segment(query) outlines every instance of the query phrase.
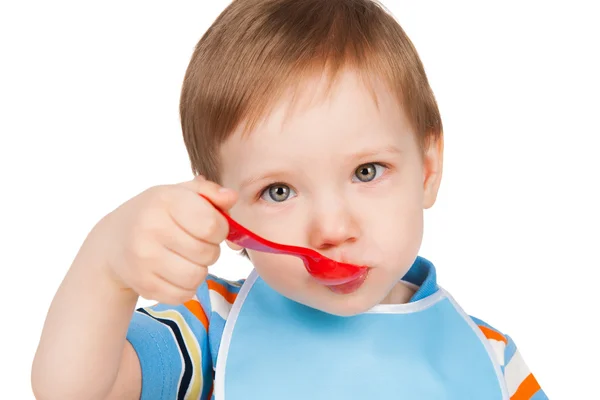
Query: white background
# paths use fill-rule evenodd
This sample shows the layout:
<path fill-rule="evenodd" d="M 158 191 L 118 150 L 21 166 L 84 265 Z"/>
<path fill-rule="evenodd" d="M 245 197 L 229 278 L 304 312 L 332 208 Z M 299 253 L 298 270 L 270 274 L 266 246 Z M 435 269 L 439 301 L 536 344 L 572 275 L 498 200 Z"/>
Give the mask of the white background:
<path fill-rule="evenodd" d="M 523 1 L 484 2 L 408 1 L 387 0 L 387 5 L 413 40 L 423 60 L 442 113 L 446 140 L 445 171 L 438 203 L 426 215 L 426 231 L 421 254 L 437 264 L 440 283 L 471 313 L 514 337 L 525 359 L 552 400 L 596 397 L 599 373 L 597 272 L 600 265 L 599 158 L 600 31 L 594 1 L 545 2 Z M 1 399 L 32 399 L 29 380 L 30 366 L 49 303 L 90 227 L 103 215 L 150 185 L 187 180 L 191 175 L 178 120 L 178 100 L 181 82 L 195 43 L 229 1 L 137 1 L 120 2 L 32 1 L 2 2 L 0 13 L 0 154 L 1 342 L 3 347 L 0 360 Z M 251 266 L 227 250 L 211 271 L 228 278 L 243 278 Z"/>

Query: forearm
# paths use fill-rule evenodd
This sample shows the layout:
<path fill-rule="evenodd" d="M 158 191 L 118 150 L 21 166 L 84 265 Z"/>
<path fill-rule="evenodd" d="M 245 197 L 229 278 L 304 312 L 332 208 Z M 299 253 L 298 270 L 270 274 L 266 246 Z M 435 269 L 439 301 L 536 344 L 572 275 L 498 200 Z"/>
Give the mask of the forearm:
<path fill-rule="evenodd" d="M 56 294 L 50 307 L 32 369 L 32 383 L 34 391 L 39 399 L 96 399 L 105 398 L 116 380 L 121 362 L 128 326 L 137 301 L 137 296 L 133 292 L 121 289 L 106 273 L 99 254 L 95 254 L 93 249 L 86 249 L 84 244 Z"/>

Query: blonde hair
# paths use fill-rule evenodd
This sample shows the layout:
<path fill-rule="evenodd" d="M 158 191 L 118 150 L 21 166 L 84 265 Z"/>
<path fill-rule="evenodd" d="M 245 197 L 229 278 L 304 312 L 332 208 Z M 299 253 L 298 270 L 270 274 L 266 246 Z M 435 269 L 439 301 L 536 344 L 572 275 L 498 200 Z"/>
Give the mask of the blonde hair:
<path fill-rule="evenodd" d="M 218 17 L 202 37 L 195 48 L 184 78 L 180 102 L 180 114 L 184 141 L 189 154 L 193 172 L 219 183 L 219 147 L 240 125 L 248 132 L 264 117 L 286 91 L 296 89 L 305 79 L 324 72 L 332 83 L 343 68 L 352 68 L 365 78 L 376 77 L 382 80 L 396 95 L 413 128 L 422 150 L 442 135 L 442 124 L 437 104 L 416 49 L 397 21 L 378 2 L 371 0 L 234 0 Z"/>

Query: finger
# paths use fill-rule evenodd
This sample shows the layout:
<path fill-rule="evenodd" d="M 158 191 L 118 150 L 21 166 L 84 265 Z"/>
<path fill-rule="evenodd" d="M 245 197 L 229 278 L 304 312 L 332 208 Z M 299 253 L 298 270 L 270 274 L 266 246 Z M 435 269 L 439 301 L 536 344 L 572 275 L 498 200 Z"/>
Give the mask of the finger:
<path fill-rule="evenodd" d="M 230 209 L 234 205 L 237 200 L 237 193 L 233 190 L 222 186 L 214 182 L 205 179 L 201 176 L 199 176 L 194 179 L 180 184 L 180 186 L 184 187 L 202 196 L 207 198 L 210 203 L 219 208 L 226 211 Z"/>
<path fill-rule="evenodd" d="M 154 274 L 162 279 L 166 282 L 178 288 L 183 291 L 194 291 L 203 283 L 206 278 L 208 271 L 206 267 L 200 266 L 195 264 L 181 256 L 171 251 L 166 251 L 164 257 L 161 257 L 162 264 L 157 266 L 153 271 Z"/>
<path fill-rule="evenodd" d="M 189 261 L 199 266 L 209 266 L 215 263 L 218 259 L 220 255 L 220 245 L 205 241 L 192 236 L 182 229 L 176 228 L 170 230 L 168 235 L 161 240 L 169 251 L 175 253 Z"/>
<path fill-rule="evenodd" d="M 226 239 L 229 231 L 229 226 L 227 221 L 214 206 L 194 192 L 189 190 L 182 190 L 179 196 L 177 196 L 177 200 L 170 205 L 169 210 L 169 214 L 175 224 L 189 235 L 198 240 L 204 241 L 208 243 L 218 245 Z"/>

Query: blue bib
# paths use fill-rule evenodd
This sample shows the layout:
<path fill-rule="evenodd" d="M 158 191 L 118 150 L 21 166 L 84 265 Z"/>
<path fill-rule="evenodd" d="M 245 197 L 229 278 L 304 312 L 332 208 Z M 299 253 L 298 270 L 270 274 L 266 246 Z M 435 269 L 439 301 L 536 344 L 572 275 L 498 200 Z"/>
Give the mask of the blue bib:
<path fill-rule="evenodd" d="M 377 399 L 433 400 L 447 399 L 466 400 L 509 400 L 507 389 L 490 345 L 476 325 L 446 292 L 425 276 L 429 273 L 422 268 L 434 268 L 419 257 L 405 278 L 421 276 L 420 289 L 410 303 L 397 305 L 379 305 L 365 313 L 350 317 L 334 316 L 297 303 L 281 295 L 270 287 L 253 271 L 243 285 L 228 317 L 218 353 L 215 383 L 215 400 L 258 399 L 262 400 Z M 430 294 L 423 296 L 423 288 L 433 285 L 434 289 L 429 287 Z"/>

